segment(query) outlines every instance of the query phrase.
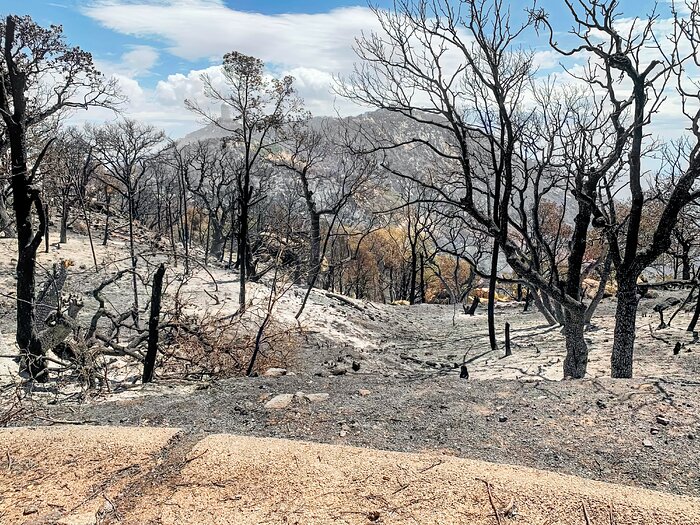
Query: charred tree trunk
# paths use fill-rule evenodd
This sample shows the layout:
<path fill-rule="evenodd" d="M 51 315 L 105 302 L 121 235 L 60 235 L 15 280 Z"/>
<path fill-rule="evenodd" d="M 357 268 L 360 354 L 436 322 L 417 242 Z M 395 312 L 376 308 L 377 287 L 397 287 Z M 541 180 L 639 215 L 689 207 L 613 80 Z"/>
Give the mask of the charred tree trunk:
<path fill-rule="evenodd" d="M 488 330 L 490 346 L 491 350 L 495 351 L 498 347 L 496 338 L 495 323 L 495 297 L 497 281 L 498 260 L 499 248 L 498 241 L 494 241 L 492 255 L 491 270 L 489 282 L 487 312 L 488 324 Z"/>
<path fill-rule="evenodd" d="M 67 242 L 67 232 L 68 212 L 67 197 L 65 194 L 62 199 L 61 208 L 60 231 L 59 243 L 64 244 Z"/>
<path fill-rule="evenodd" d="M 682 280 L 690 280 L 691 278 L 690 244 L 689 243 L 682 246 L 683 249 L 681 257 L 682 269 Z"/>
<path fill-rule="evenodd" d="M 0 90 L 0 107 L 10 145 L 11 173 L 11 186 L 16 224 L 18 254 L 16 272 L 17 281 L 16 286 L 17 321 L 16 342 L 27 359 L 27 370 L 31 377 L 39 381 L 47 381 L 47 369 L 41 343 L 36 332 L 34 308 L 36 255 L 45 231 L 46 223 L 44 208 L 37 190 L 31 186 L 32 176 L 28 170 L 26 126 L 26 75 L 21 73 L 11 53 L 15 42 L 16 21 L 11 15 L 6 18 L 4 58 L 8 77 L 3 76 L 6 83 Z M 35 231 L 33 227 L 31 215 L 33 206 L 40 221 Z M 11 92 L 11 103 L 7 90 Z"/>
<path fill-rule="evenodd" d="M 410 305 L 414 305 L 416 301 L 416 288 L 417 266 L 417 252 L 415 243 L 411 242 L 411 247 L 410 275 L 409 294 L 409 301 Z"/>
<path fill-rule="evenodd" d="M 320 214 L 313 209 L 309 208 L 310 230 L 310 258 L 308 280 L 308 284 L 315 282 L 320 270 L 321 262 L 320 258 L 321 246 L 320 219 Z"/>
<path fill-rule="evenodd" d="M 49 253 L 49 246 L 50 242 L 49 237 L 50 232 L 49 231 L 49 206 L 45 202 L 44 207 L 44 214 L 45 220 L 43 225 L 44 229 L 43 231 L 44 237 L 45 253 Z"/>
<path fill-rule="evenodd" d="M 693 316 L 688 326 L 687 331 L 691 332 L 695 331 L 698 320 L 700 317 L 700 295 L 699 293 L 695 308 Z"/>
<path fill-rule="evenodd" d="M 109 234 L 110 207 L 111 195 L 107 187 L 105 187 L 105 221 L 102 246 L 106 246 L 107 245 Z"/>
<path fill-rule="evenodd" d="M 16 270 L 17 282 L 16 288 L 17 298 L 17 326 L 16 341 L 21 351 L 27 356 L 27 370 L 32 378 L 42 382 L 47 380 L 47 368 L 41 343 L 36 332 L 34 308 L 36 255 L 44 233 L 45 225 L 44 208 L 40 201 L 38 192 L 31 188 L 27 169 L 25 131 L 22 125 L 8 127 L 11 144 L 13 204 L 17 227 L 18 257 Z M 31 209 L 34 204 L 40 222 L 36 231 L 33 230 L 31 219 Z"/>
<path fill-rule="evenodd" d="M 426 300 L 425 299 L 425 273 L 424 256 L 422 252 L 420 255 L 420 300 L 421 304 L 425 304 Z"/>
<path fill-rule="evenodd" d="M 475 296 L 472 301 L 472 303 L 468 310 L 466 308 L 465 311 L 466 314 L 471 316 L 475 315 L 476 310 L 478 306 L 480 303 L 480 298 Z"/>
<path fill-rule="evenodd" d="M 137 327 L 139 326 L 139 308 L 138 285 L 136 269 L 137 265 L 137 259 L 134 241 L 134 198 L 133 191 L 130 181 L 127 186 L 128 211 L 129 221 L 129 246 L 131 262 L 132 276 L 133 300 L 134 298 L 132 315 L 134 322 Z"/>
<path fill-rule="evenodd" d="M 637 292 L 636 279 L 627 279 L 618 281 L 619 288 L 617 296 L 618 300 L 616 312 L 616 321 L 614 333 L 614 340 L 611 361 L 611 374 L 613 378 L 631 378 L 633 371 L 633 355 L 636 325 L 636 316 L 639 300 L 639 296 Z"/>
<path fill-rule="evenodd" d="M 210 218 L 211 228 L 211 245 L 209 251 L 211 255 L 214 259 L 219 261 L 223 260 L 226 241 L 223 226 L 215 215 Z"/>
<path fill-rule="evenodd" d="M 508 357 L 512 355 L 511 343 L 510 336 L 510 325 L 507 321 L 505 324 L 505 356 Z"/>
<path fill-rule="evenodd" d="M 239 301 L 239 311 L 242 312 L 245 310 L 246 300 L 246 287 L 248 264 L 248 204 L 247 199 L 243 198 L 239 204 L 239 224 L 237 240 L 237 264 L 240 278 Z"/>
<path fill-rule="evenodd" d="M 585 318 L 585 308 L 582 307 L 580 310 L 566 309 L 565 313 L 566 319 L 564 325 L 564 332 L 566 343 L 566 357 L 564 363 L 564 375 L 565 379 L 580 379 L 585 376 L 588 362 L 588 349 L 584 338 Z"/>
<path fill-rule="evenodd" d="M 169 234 L 170 243 L 173 256 L 173 261 L 176 268 L 177 266 L 177 251 L 175 242 L 174 227 L 171 207 L 169 199 L 166 203 L 166 210 L 168 222 Z"/>
<path fill-rule="evenodd" d="M 609 253 L 605 260 L 603 268 L 600 273 L 600 280 L 598 288 L 595 295 L 587 308 L 585 316 L 585 321 L 586 325 L 590 325 L 594 314 L 597 307 L 604 297 L 607 284 L 610 276 L 612 264 L 612 257 Z"/>
<path fill-rule="evenodd" d="M 530 294 L 537 308 L 542 314 L 545 318 L 550 326 L 553 326 L 559 323 L 549 309 L 545 304 L 539 294 L 536 290 L 530 290 Z"/>
<path fill-rule="evenodd" d="M 158 344 L 159 335 L 158 331 L 162 292 L 162 286 L 165 269 L 164 265 L 161 264 L 155 274 L 153 280 L 150 310 L 148 340 L 148 348 L 146 357 L 144 363 L 142 382 L 147 383 L 153 381 Z"/>

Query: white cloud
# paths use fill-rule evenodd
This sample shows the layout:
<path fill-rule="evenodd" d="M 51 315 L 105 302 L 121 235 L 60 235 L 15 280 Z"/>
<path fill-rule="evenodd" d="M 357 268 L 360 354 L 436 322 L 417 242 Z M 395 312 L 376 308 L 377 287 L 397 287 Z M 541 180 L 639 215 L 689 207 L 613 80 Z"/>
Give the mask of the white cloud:
<path fill-rule="evenodd" d="M 532 57 L 533 67 L 540 71 L 545 71 L 557 67 L 560 62 L 561 56 L 553 50 L 546 50 L 544 51 L 538 51 L 534 53 Z"/>
<path fill-rule="evenodd" d="M 152 68 L 157 64 L 159 56 L 158 51 L 152 47 L 144 45 L 133 46 L 131 50 L 122 55 L 122 65 L 132 76 L 141 76 L 150 73 Z"/>
<path fill-rule="evenodd" d="M 104 26 L 123 34 L 154 39 L 164 44 L 168 52 L 185 60 L 220 64 L 223 53 L 234 50 L 261 58 L 276 75 L 290 74 L 295 77 L 298 91 L 313 114 L 318 115 L 359 113 L 367 110 L 333 94 L 333 75 L 347 76 L 357 58 L 352 48 L 356 37 L 379 29 L 375 14 L 366 7 L 348 7 L 315 14 L 265 14 L 240 11 L 227 7 L 222 0 L 94 0 L 83 12 Z M 201 73 L 207 73 L 217 82 L 222 82 L 218 65 L 167 75 L 152 89 L 146 89 L 136 80 L 151 72 L 159 60 L 158 51 L 152 47 L 143 45 L 130 48 L 117 62 L 105 62 L 98 65 L 108 74 L 116 74 L 130 99 L 128 114 L 136 118 L 148 118 L 175 135 L 198 126 L 196 117 L 184 110 L 184 99 L 193 99 L 203 104 L 208 103 L 202 92 Z M 670 85 L 668 98 L 661 114 L 655 116 L 655 132 L 667 136 L 677 134 L 687 121 L 681 116 L 679 98 L 674 96 Z M 581 72 L 581 64 L 562 57 L 550 49 L 536 51 L 533 60 L 542 75 L 548 74 L 562 81 L 577 83 L 557 66 L 562 59 L 575 72 Z M 670 30 L 670 20 L 662 17 L 655 26 L 662 39 Z M 621 31 L 630 30 L 632 19 L 619 19 L 617 23 Z M 462 62 L 461 57 L 450 55 L 445 58 L 446 65 L 454 66 Z M 655 58 L 652 51 L 644 49 L 642 58 L 645 63 Z"/>
<path fill-rule="evenodd" d="M 295 77 L 297 90 L 310 111 L 316 115 L 359 113 L 366 110 L 333 94 L 333 75 L 350 73 L 356 58 L 352 48 L 355 38 L 378 27 L 374 13 L 366 7 L 348 7 L 317 14 L 287 14 L 269 15 L 239 11 L 227 7 L 220 0 L 96 0 L 83 9 L 84 13 L 106 27 L 123 34 L 154 39 L 164 43 L 168 52 L 187 61 L 209 61 L 213 64 L 219 64 L 224 53 L 235 50 L 260 58 L 278 75 L 290 74 Z M 127 113 L 137 118 L 148 113 L 159 113 L 165 122 L 180 118 L 180 128 L 196 127 L 192 116 L 184 108 L 184 99 L 194 99 L 205 105 L 200 76 L 205 72 L 216 80 L 222 78 L 218 66 L 167 75 L 152 89 L 139 93 L 127 79 L 135 79 L 148 74 L 158 61 L 158 50 L 146 45 L 134 47 L 122 56 L 119 62 L 99 62 L 99 66 L 107 75 L 118 74 L 129 95 L 130 101 Z"/>
<path fill-rule="evenodd" d="M 225 52 L 235 50 L 260 58 L 267 63 L 280 65 L 284 67 L 315 67 L 331 72 L 346 70 L 351 66 L 355 58 L 352 48 L 354 38 L 363 32 L 377 28 L 376 18 L 370 9 L 363 7 L 347 7 L 316 14 L 284 14 L 270 15 L 240 11 L 228 8 L 219 0 L 144 0 L 138 1 L 98 0 L 84 9 L 84 13 L 114 31 L 135 36 L 157 38 L 167 43 L 169 52 L 186 60 L 220 59 Z"/>
<path fill-rule="evenodd" d="M 96 64 L 101 72 L 108 76 L 115 74 L 131 78 L 137 78 L 150 75 L 159 58 L 159 54 L 158 50 L 150 46 L 144 45 L 133 45 L 128 48 L 129 50 L 122 54 L 118 61 L 108 60 L 96 60 Z"/>

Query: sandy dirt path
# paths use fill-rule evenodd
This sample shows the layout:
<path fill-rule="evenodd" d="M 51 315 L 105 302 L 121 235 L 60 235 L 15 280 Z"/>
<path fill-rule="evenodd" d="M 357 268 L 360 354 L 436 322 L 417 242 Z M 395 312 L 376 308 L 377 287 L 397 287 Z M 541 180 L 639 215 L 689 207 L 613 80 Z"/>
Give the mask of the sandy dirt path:
<path fill-rule="evenodd" d="M 11 428 L 0 431 L 0 450 L 3 456 L 0 471 L 0 522 L 4 524 L 46 524 L 79 525 L 100 523 L 145 524 L 369 524 L 373 523 L 478 524 L 518 523 L 537 524 L 700 524 L 700 500 L 604 483 L 526 468 L 500 465 L 435 454 L 412 454 L 219 434 L 203 436 L 170 429 L 94 427 Z"/>

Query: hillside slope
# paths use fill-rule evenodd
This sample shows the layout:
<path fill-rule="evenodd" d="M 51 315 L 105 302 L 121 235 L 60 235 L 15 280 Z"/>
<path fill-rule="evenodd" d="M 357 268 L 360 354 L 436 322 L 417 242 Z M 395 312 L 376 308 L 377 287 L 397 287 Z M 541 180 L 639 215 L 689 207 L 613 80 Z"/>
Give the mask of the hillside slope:
<path fill-rule="evenodd" d="M 63 525 L 120 524 L 312 524 L 485 524 L 519 522 L 533 524 L 585 525 L 590 523 L 688 525 L 700 522 L 700 500 L 597 482 L 530 469 L 498 465 L 435 454 L 407 454 L 219 434 L 204 437 L 168 429 L 107 428 L 95 427 L 76 428 L 60 427 L 52 429 L 15 429 L 0 431 L 0 447 L 8 461 L 0 473 L 0 515 L 5 524 L 59 523 Z"/>

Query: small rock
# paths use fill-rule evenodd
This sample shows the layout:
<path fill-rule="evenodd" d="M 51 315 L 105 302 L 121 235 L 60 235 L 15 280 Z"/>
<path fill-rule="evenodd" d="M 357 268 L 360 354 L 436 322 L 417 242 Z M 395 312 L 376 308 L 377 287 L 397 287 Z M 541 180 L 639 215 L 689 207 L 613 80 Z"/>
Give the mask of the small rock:
<path fill-rule="evenodd" d="M 658 424 L 666 426 L 670 424 L 670 420 L 666 417 L 662 415 L 658 415 L 656 418 L 656 421 Z"/>
<path fill-rule="evenodd" d="M 329 398 L 329 394 L 327 393 L 314 393 L 310 394 L 304 394 L 302 397 L 310 402 L 319 402 L 327 400 Z"/>
<path fill-rule="evenodd" d="M 695 435 L 691 433 L 690 432 L 687 436 L 687 437 L 689 440 L 693 440 L 695 439 Z"/>
<path fill-rule="evenodd" d="M 74 514 L 60 518 L 56 523 L 56 525 L 95 525 L 98 521 L 102 522 L 108 513 L 103 513 L 101 509 L 97 514 L 93 513 L 88 513 Z"/>
<path fill-rule="evenodd" d="M 24 509 L 23 514 L 25 516 L 37 513 L 38 512 L 38 508 L 35 506 L 29 506 Z"/>
<path fill-rule="evenodd" d="M 352 364 L 352 370 L 356 372 L 358 372 L 360 369 L 360 363 L 356 361 L 353 361 Z"/>
<path fill-rule="evenodd" d="M 359 389 L 358 392 L 359 395 L 363 397 L 369 396 L 371 393 L 371 391 L 366 389 Z"/>
<path fill-rule="evenodd" d="M 265 408 L 270 409 L 284 409 L 289 407 L 292 402 L 294 398 L 294 394 L 279 394 L 264 404 Z"/>
<path fill-rule="evenodd" d="M 116 509 L 111 501 L 105 499 L 105 500 L 102 505 L 98 512 L 100 516 L 104 517 L 108 515 L 116 512 Z"/>
<path fill-rule="evenodd" d="M 654 427 L 653 426 L 650 430 L 650 433 L 653 435 L 655 435 L 659 433 L 659 429 Z"/>
<path fill-rule="evenodd" d="M 330 370 L 331 374 L 335 376 L 339 376 L 347 374 L 347 368 L 339 366 L 334 367 Z"/>
<path fill-rule="evenodd" d="M 287 375 L 287 369 L 281 368 L 270 368 L 263 374 L 265 378 L 266 377 L 281 377 Z"/>
<path fill-rule="evenodd" d="M 346 437 L 347 435 L 347 431 L 343 430 L 342 429 L 339 433 L 339 437 Z"/>
<path fill-rule="evenodd" d="M 647 448 L 653 448 L 653 442 L 649 439 L 645 439 L 643 442 L 643 446 Z"/>
<path fill-rule="evenodd" d="M 501 415 L 498 417 L 498 421 L 502 423 L 503 423 L 509 420 L 508 419 L 507 416 L 503 415 Z"/>
<path fill-rule="evenodd" d="M 599 407 L 597 408 L 603 409 L 607 408 L 607 404 L 603 401 L 602 400 L 598 400 L 597 399 L 596 404 Z"/>

